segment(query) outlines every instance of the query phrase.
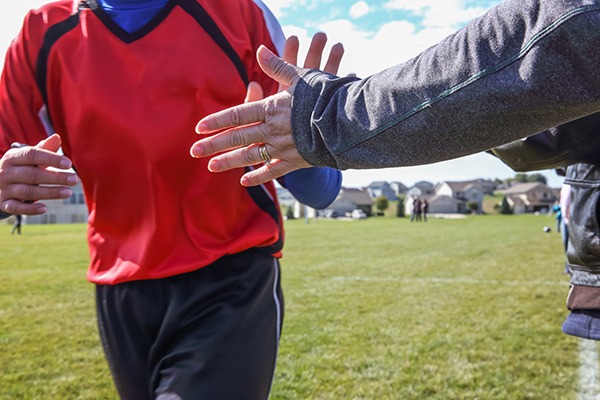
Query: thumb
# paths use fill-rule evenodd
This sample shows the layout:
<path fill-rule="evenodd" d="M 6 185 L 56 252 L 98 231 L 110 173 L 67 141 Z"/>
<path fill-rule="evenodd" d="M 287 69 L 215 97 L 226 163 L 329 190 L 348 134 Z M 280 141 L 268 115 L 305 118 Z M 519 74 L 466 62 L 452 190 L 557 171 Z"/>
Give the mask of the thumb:
<path fill-rule="evenodd" d="M 253 81 L 248 84 L 246 96 L 244 100 L 244 103 L 254 102 L 255 101 L 262 100 L 264 97 L 264 93 L 262 87 L 258 82 Z"/>
<path fill-rule="evenodd" d="M 288 86 L 292 86 L 299 80 L 301 69 L 289 63 L 278 57 L 262 44 L 257 51 L 257 60 L 262 70 L 270 77 L 275 80 L 281 85 Z"/>
<path fill-rule="evenodd" d="M 39 142 L 36 146 L 36 147 L 55 152 L 60 148 L 61 144 L 61 139 L 60 135 L 56 134 L 53 134 L 47 138 Z"/>

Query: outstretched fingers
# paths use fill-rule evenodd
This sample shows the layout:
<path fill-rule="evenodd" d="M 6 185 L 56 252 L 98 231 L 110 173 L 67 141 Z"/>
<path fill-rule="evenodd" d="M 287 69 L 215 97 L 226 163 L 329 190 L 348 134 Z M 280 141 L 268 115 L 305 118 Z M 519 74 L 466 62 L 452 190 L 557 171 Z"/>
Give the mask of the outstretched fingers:
<path fill-rule="evenodd" d="M 247 125 L 264 121 L 265 117 L 265 104 L 266 100 L 259 100 L 232 107 L 207 116 L 200 120 L 196 126 L 196 133 L 201 134 L 210 134 L 226 128 Z"/>
<path fill-rule="evenodd" d="M 205 157 L 228 150 L 232 150 L 255 143 L 263 141 L 265 137 L 264 131 L 262 129 L 262 124 L 255 124 L 239 127 L 235 127 L 215 135 L 204 138 L 194 143 L 191 148 L 190 153 L 195 158 Z M 219 120 L 215 122 L 219 125 Z M 242 164 L 245 165 L 253 165 L 251 164 Z"/>
<path fill-rule="evenodd" d="M 325 33 L 321 32 L 317 32 L 312 38 L 306 57 L 304 65 L 304 68 L 315 69 L 319 69 L 321 64 L 322 56 L 323 51 L 327 42 L 327 37 Z"/>
<path fill-rule="evenodd" d="M 341 43 L 337 43 L 333 45 L 330 51 L 328 59 L 324 67 L 324 71 L 333 75 L 337 75 L 341 61 L 343 57 L 345 51 L 343 46 Z"/>

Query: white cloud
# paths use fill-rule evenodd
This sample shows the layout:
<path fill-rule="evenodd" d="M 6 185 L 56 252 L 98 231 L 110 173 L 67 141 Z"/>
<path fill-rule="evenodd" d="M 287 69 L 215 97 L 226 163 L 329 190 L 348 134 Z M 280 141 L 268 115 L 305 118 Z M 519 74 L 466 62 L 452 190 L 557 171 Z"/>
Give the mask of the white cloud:
<path fill-rule="evenodd" d="M 454 31 L 450 29 L 435 28 L 418 30 L 414 25 L 406 21 L 396 21 L 385 24 L 377 31 L 368 31 L 349 20 L 336 20 L 319 25 L 318 29 L 328 34 L 328 48 L 335 43 L 340 42 L 344 45 L 345 53 L 339 73 L 343 75 L 354 73 L 361 77 L 365 77 L 413 57 Z M 299 37 L 301 45 L 301 59 L 303 58 L 310 40 L 306 29 L 289 25 L 282 28 L 287 35 L 295 35 Z"/>
<path fill-rule="evenodd" d="M 370 12 L 370 8 L 368 4 L 364 1 L 360 1 L 352 5 L 349 12 L 351 18 L 356 19 L 368 14 Z"/>
<path fill-rule="evenodd" d="M 464 24 L 474 18 L 483 14 L 488 9 L 480 7 L 467 7 L 464 0 L 446 0 L 442 1 L 436 0 L 391 0 L 384 4 L 384 8 L 392 10 L 400 10 L 409 11 L 423 18 L 423 26 L 428 27 L 440 27 L 444 28 L 451 27 L 456 28 Z"/>
<path fill-rule="evenodd" d="M 273 13 L 277 18 L 281 17 L 284 9 L 288 8 L 292 5 L 301 5 L 305 4 L 305 1 L 289 0 L 263 0 L 263 1 Z"/>

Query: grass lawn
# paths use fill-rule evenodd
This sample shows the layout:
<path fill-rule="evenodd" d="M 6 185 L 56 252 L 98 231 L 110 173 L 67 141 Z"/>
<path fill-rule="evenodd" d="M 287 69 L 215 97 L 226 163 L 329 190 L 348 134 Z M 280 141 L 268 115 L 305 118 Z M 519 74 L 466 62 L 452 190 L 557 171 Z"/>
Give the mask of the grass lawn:
<path fill-rule="evenodd" d="M 545 216 L 511 216 L 487 215 L 455 220 L 434 220 L 412 224 L 405 218 L 381 217 L 358 221 L 325 220 L 313 221 L 296 220 L 286 222 L 287 244 L 282 262 L 286 312 L 278 365 L 271 399 L 379 399 L 541 399 L 577 399 L 578 386 L 578 340 L 560 333 L 560 325 L 566 314 L 564 303 L 568 288 L 559 234 L 542 232 L 543 225 L 554 227 L 554 220 Z M 0 399 L 116 399 L 96 333 L 92 285 L 85 282 L 87 250 L 84 225 L 23 226 L 23 236 L 10 236 L 10 226 L 0 226 Z"/>

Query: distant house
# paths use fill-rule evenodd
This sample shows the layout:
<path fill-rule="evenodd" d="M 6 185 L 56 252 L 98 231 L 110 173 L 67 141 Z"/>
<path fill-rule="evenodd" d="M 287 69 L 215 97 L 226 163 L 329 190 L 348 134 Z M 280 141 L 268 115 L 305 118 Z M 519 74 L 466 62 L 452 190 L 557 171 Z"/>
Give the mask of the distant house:
<path fill-rule="evenodd" d="M 336 199 L 328 208 L 336 212 L 340 215 L 344 215 L 351 212 L 356 209 L 362 209 L 368 216 L 372 216 L 372 209 L 373 201 L 367 190 L 363 190 L 354 188 L 346 188 L 342 187 Z"/>
<path fill-rule="evenodd" d="M 398 196 L 403 195 L 408 191 L 408 187 L 403 184 L 402 183 L 397 181 L 390 182 L 390 184 L 391 189 L 395 192 L 396 197 L 400 197 Z"/>
<path fill-rule="evenodd" d="M 549 187 L 545 184 L 540 182 L 534 182 L 530 183 L 523 183 L 517 184 L 505 190 L 498 191 L 506 197 L 509 204 L 515 214 L 530 213 L 538 211 L 546 212 L 553 204 L 558 199 L 556 195 L 556 190 Z"/>
<path fill-rule="evenodd" d="M 435 187 L 433 183 L 426 181 L 419 181 L 406 191 L 407 196 L 414 196 L 421 197 L 426 196 L 433 195 L 435 191 Z"/>
<path fill-rule="evenodd" d="M 282 210 L 283 215 L 287 215 L 287 209 L 291 208 L 293 211 L 294 218 L 303 218 L 305 217 L 312 218 L 316 216 L 319 211 L 303 204 L 295 198 L 289 190 L 280 186 L 278 184 L 276 188 L 277 198 L 280 206 Z"/>
<path fill-rule="evenodd" d="M 481 213 L 482 211 L 484 192 L 481 185 L 472 181 L 444 181 L 437 186 L 435 192 L 436 195 L 447 196 L 459 201 L 461 203 L 457 203 L 457 209 L 455 212 L 460 213 L 464 213 L 468 207 L 465 207 L 467 203 L 477 203 L 477 212 Z M 434 210 L 431 206 L 430 210 Z"/>
<path fill-rule="evenodd" d="M 397 200 L 397 193 L 388 182 L 382 181 L 373 182 L 368 186 L 366 188 L 371 198 L 376 198 L 381 196 L 385 196 L 388 200 L 392 201 Z"/>
<path fill-rule="evenodd" d="M 428 212 L 431 214 L 463 214 L 467 211 L 466 202 L 463 200 L 454 198 L 450 196 L 446 195 L 437 194 L 432 196 L 427 200 L 429 204 Z"/>
<path fill-rule="evenodd" d="M 493 181 L 479 178 L 474 180 L 466 181 L 467 182 L 477 187 L 481 190 L 484 195 L 493 195 L 496 189 L 499 182 L 500 181 Z"/>
<path fill-rule="evenodd" d="M 426 200 L 428 203 L 428 214 L 464 214 L 467 208 L 464 200 L 455 199 L 450 196 L 444 195 L 430 195 L 426 196 L 422 196 L 418 197 L 414 196 L 407 196 L 404 202 L 405 215 L 412 215 L 414 207 L 414 202 L 417 198 L 421 200 Z"/>
<path fill-rule="evenodd" d="M 71 187 L 72 195 L 70 198 L 62 200 L 44 200 L 43 203 L 47 206 L 48 210 L 45 214 L 32 216 L 27 216 L 23 221 L 28 224 L 58 224 L 81 223 L 86 223 L 88 219 L 88 210 L 85 202 L 85 198 L 82 185 L 79 182 L 76 186 Z"/>

